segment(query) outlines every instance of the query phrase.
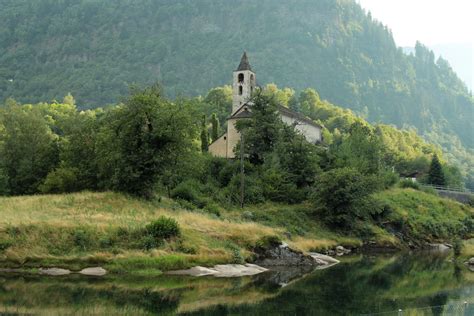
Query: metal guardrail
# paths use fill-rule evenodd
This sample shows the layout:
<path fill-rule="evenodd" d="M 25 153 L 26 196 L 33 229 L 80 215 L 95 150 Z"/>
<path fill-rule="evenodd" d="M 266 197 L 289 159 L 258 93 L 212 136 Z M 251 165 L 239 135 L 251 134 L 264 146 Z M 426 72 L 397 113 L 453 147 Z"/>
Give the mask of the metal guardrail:
<path fill-rule="evenodd" d="M 447 191 L 463 193 L 474 194 L 474 192 L 468 189 L 456 187 L 444 186 L 440 186 L 424 184 L 420 184 L 421 187 L 430 188 L 441 191 Z"/>
<path fill-rule="evenodd" d="M 363 314 L 360 316 L 409 316 L 414 315 L 418 316 L 425 315 L 429 316 L 433 315 L 454 316 L 458 316 L 474 315 L 474 305 L 471 301 L 469 304 L 468 301 L 462 302 L 444 305 L 422 307 L 420 308 L 411 308 L 401 309 L 393 311 L 383 312 L 377 313 Z"/>

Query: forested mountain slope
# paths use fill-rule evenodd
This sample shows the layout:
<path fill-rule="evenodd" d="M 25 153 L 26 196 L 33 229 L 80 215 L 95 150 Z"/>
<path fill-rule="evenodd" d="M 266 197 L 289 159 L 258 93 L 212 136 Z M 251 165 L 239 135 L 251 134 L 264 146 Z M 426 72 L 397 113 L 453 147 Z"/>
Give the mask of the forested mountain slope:
<path fill-rule="evenodd" d="M 162 82 L 169 96 L 202 94 L 212 87 L 227 84 L 243 50 L 248 50 L 259 83 L 264 84 L 270 82 L 299 89 L 315 87 L 323 98 L 342 106 L 351 108 L 369 120 L 395 124 L 400 127 L 413 126 L 430 139 L 448 147 L 459 140 L 467 148 L 474 148 L 473 125 L 474 99 L 444 59 L 435 60 L 434 54 L 419 43 L 414 56 L 407 56 L 396 46 L 389 30 L 366 14 L 353 0 L 292 0 L 282 1 L 182 0 L 178 1 L 156 0 L 0 0 L 0 100 L 12 97 L 21 102 L 35 102 L 61 98 L 70 91 L 82 107 L 93 107 L 113 102 L 126 93 L 130 83 L 148 84 L 157 81 Z"/>

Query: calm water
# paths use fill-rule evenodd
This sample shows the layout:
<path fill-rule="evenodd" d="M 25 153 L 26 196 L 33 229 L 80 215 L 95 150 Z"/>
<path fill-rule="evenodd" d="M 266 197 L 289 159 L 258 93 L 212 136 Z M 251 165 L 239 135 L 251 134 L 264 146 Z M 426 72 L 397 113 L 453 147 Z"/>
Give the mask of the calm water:
<path fill-rule="evenodd" d="M 118 315 L 122 314 L 133 315 L 266 315 L 359 315 L 367 314 L 396 315 L 399 308 L 404 310 L 403 315 L 474 315 L 474 273 L 461 266 L 448 262 L 445 258 L 423 254 L 389 257 L 360 257 L 344 258 L 345 262 L 326 270 L 320 270 L 301 276 L 305 271 L 286 271 L 236 279 L 177 277 L 166 276 L 154 278 L 89 278 L 74 276 L 60 278 L 4 275 L 0 276 L 0 314 L 20 315 L 27 314 L 62 315 Z M 464 301 L 470 302 L 466 308 Z"/>

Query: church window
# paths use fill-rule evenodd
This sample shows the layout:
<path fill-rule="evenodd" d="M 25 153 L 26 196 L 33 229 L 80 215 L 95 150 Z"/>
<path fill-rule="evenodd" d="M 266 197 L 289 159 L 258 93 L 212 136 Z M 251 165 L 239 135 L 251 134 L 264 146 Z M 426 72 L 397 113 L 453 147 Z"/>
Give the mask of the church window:
<path fill-rule="evenodd" d="M 239 95 L 242 95 L 243 93 L 243 87 L 241 86 L 239 86 Z"/>
<path fill-rule="evenodd" d="M 243 83 L 244 81 L 244 74 L 242 73 L 241 72 L 238 76 L 238 81 L 239 83 Z"/>

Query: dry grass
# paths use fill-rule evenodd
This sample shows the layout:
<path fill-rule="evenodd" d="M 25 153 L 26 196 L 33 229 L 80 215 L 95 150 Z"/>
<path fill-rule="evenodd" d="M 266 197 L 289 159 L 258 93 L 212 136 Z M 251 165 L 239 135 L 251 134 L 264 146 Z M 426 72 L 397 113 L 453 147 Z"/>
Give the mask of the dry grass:
<path fill-rule="evenodd" d="M 9 237 L 12 229 L 20 229 L 21 234 L 15 237 L 14 244 L 0 253 L 1 266 L 7 262 L 32 267 L 40 265 L 56 265 L 80 267 L 92 263 L 113 263 L 117 270 L 127 269 L 127 265 L 139 265 L 144 269 L 158 266 L 163 269 L 188 266 L 192 263 L 205 264 L 232 262 L 234 254 L 232 248 L 238 246 L 244 258 L 251 254 L 248 250 L 261 236 L 276 235 L 283 237 L 283 228 L 266 226 L 262 224 L 229 219 L 221 219 L 211 215 L 183 210 L 173 200 L 164 199 L 160 202 L 147 202 L 111 192 L 97 193 L 86 192 L 63 195 L 48 195 L 0 198 L 0 239 Z M 96 239 L 120 228 L 131 230 L 141 228 L 162 215 L 173 217 L 179 224 L 182 231 L 182 239 L 178 242 L 171 241 L 161 246 L 160 250 L 146 251 L 126 249 L 117 249 L 71 250 L 71 236 L 75 230 L 86 230 L 91 232 L 92 238 Z M 319 243 L 299 237 L 298 242 L 302 244 Z M 183 252 L 183 248 L 193 250 L 189 253 Z M 309 247 L 300 247 L 304 250 Z"/>

